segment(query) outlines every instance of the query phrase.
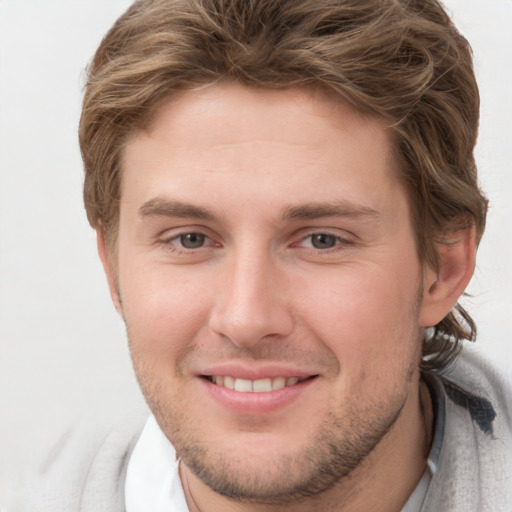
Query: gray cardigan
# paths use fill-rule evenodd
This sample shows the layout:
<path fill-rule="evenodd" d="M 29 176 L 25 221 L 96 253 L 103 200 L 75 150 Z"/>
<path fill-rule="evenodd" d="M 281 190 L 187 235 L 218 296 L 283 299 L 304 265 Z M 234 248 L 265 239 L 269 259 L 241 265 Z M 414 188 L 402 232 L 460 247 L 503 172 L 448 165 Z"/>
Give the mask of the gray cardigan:
<path fill-rule="evenodd" d="M 422 512 L 512 512 L 512 388 L 509 377 L 498 373 L 493 366 L 473 349 L 465 349 L 449 373 L 440 378 L 435 378 L 437 391 L 444 394 L 445 416 L 443 441 L 437 468 L 428 490 Z M 125 423 L 120 427 L 105 433 L 80 429 L 69 432 L 64 436 L 34 477 L 12 488 L 11 504 L 0 506 L 0 512 L 124 512 L 124 482 L 128 460 L 144 424 L 144 419 L 139 417 Z"/>

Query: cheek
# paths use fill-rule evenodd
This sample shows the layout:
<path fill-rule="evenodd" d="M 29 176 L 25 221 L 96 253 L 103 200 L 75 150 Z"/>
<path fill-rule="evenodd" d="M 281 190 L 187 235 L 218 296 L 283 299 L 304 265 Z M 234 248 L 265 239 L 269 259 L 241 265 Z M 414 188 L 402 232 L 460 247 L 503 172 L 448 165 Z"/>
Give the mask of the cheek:
<path fill-rule="evenodd" d="M 380 369 L 397 367 L 402 362 L 415 356 L 417 349 L 415 341 L 418 323 L 418 285 L 415 272 L 405 272 L 408 278 L 400 278 L 400 271 L 391 272 L 388 268 L 376 265 L 341 269 L 324 280 L 318 279 L 314 285 L 307 285 L 309 299 L 307 307 L 304 302 L 301 307 L 309 319 L 309 325 L 317 337 L 330 348 L 345 369 L 350 368 L 351 372 L 365 374 L 376 368 Z"/>
<path fill-rule="evenodd" d="M 171 272 L 170 267 L 156 268 L 149 267 L 126 273 L 124 277 L 120 291 L 122 302 L 124 319 L 126 323 L 132 346 L 137 346 L 153 353 L 156 357 L 182 350 L 184 345 L 191 343 L 207 322 L 210 299 L 205 281 L 201 278 L 188 276 L 178 272 Z"/>

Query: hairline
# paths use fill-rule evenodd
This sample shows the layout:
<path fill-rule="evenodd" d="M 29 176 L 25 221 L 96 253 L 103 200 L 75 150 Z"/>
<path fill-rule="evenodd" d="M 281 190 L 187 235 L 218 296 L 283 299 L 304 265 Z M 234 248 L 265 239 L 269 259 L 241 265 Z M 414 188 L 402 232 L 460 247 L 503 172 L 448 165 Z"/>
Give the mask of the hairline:
<path fill-rule="evenodd" d="M 101 219 L 97 219 L 95 229 L 100 231 L 105 239 L 107 249 L 113 264 L 117 268 L 119 228 L 124 156 L 126 147 L 138 133 L 150 131 L 153 123 L 165 106 L 170 102 L 178 101 L 183 95 L 222 83 L 234 83 L 249 87 L 267 90 L 283 90 L 298 89 L 315 94 L 320 94 L 325 99 L 345 104 L 350 108 L 353 114 L 365 119 L 378 120 L 387 131 L 389 144 L 389 168 L 393 175 L 404 190 L 418 258 L 422 266 L 437 269 L 437 261 L 430 261 L 427 255 L 422 253 L 420 236 L 421 222 L 413 205 L 413 192 L 407 183 L 407 175 L 405 158 L 399 149 L 397 123 L 382 115 L 363 108 L 350 101 L 343 95 L 320 82 L 312 82 L 307 77 L 302 84 L 292 84 L 278 88 L 272 86 L 245 84 L 241 81 L 229 76 L 225 76 L 209 82 L 199 80 L 194 86 L 176 88 L 156 100 L 132 125 L 120 139 L 118 147 L 118 166 L 119 178 L 118 197 L 113 199 L 115 206 L 112 210 L 114 212 L 106 230 L 102 225 Z"/>

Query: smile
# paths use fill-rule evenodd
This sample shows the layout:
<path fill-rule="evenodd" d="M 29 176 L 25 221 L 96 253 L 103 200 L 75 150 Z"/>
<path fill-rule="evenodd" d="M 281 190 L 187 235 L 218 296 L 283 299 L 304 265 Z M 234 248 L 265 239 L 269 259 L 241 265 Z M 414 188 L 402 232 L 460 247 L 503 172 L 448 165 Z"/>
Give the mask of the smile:
<path fill-rule="evenodd" d="M 286 377 L 266 378 L 254 380 L 245 379 L 228 376 L 207 376 L 206 378 L 211 382 L 222 387 L 244 393 L 249 393 L 253 392 L 262 393 L 278 390 L 286 387 L 293 386 L 298 383 L 306 380 L 306 378 L 292 377 Z"/>

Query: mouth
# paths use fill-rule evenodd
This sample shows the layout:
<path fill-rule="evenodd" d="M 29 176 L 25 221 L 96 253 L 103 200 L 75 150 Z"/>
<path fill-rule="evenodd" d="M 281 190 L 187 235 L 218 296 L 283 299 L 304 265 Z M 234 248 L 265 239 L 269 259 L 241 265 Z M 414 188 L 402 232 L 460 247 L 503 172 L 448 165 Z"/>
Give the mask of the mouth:
<path fill-rule="evenodd" d="M 317 375 L 305 377 L 285 377 L 265 378 L 254 380 L 245 379 L 232 377 L 233 376 L 213 376 L 203 375 L 202 377 L 215 385 L 242 393 L 265 393 L 282 389 L 286 387 L 290 387 L 302 382 L 315 378 Z"/>

